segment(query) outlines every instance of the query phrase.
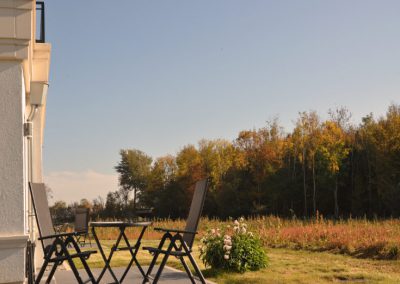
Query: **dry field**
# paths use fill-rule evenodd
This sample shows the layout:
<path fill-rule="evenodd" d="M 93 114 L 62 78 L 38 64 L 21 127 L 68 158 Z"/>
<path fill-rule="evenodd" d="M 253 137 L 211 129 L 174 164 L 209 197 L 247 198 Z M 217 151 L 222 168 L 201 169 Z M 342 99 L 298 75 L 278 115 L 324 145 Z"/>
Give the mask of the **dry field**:
<path fill-rule="evenodd" d="M 349 255 L 359 258 L 384 259 L 400 260 L 400 219 L 392 219 L 376 221 L 371 221 L 364 219 L 354 219 L 334 221 L 324 219 L 320 216 L 314 219 L 305 221 L 305 220 L 296 219 L 290 220 L 272 216 L 260 217 L 247 219 L 248 230 L 259 235 L 263 242 L 266 248 L 283 248 L 298 249 L 314 251 L 325 251 Z M 215 219 L 211 219 L 203 218 L 200 222 L 198 240 L 208 230 L 215 228 L 221 228 L 231 225 L 232 221 L 222 221 Z M 154 227 L 174 228 L 183 228 L 185 224 L 184 220 L 156 220 L 153 224 Z M 109 229 L 97 230 L 100 239 L 105 240 L 112 240 L 116 238 L 117 234 L 117 230 Z M 145 240 L 155 240 L 160 238 L 160 234 L 149 228 L 144 237 Z M 138 230 L 128 230 L 128 236 L 135 239 L 138 235 Z"/>
<path fill-rule="evenodd" d="M 207 278 L 218 283 L 335 283 L 339 282 L 356 283 L 400 283 L 400 220 L 395 219 L 378 221 L 358 220 L 343 220 L 335 222 L 319 217 L 313 220 L 290 220 L 271 216 L 247 219 L 248 230 L 259 234 L 264 243 L 270 263 L 267 268 L 254 272 L 247 272 L 243 274 L 217 271 L 204 266 L 199 258 L 199 251 L 198 247 L 201 236 L 208 230 L 230 226 L 232 221 L 201 219 L 199 233 L 194 246 L 194 255 L 204 274 Z M 107 255 L 117 235 L 117 230 L 107 228 L 96 230 Z M 178 228 L 184 228 L 185 220 L 158 220 L 153 222 L 153 227 Z M 142 245 L 156 245 L 161 235 L 150 227 L 144 236 Z M 130 259 L 129 252 L 116 252 L 112 266 L 126 266 Z M 99 253 L 92 256 L 89 260 L 90 267 L 102 267 L 104 264 Z M 151 257 L 147 252 L 140 250 L 137 258 L 144 266 L 150 262 Z M 126 235 L 134 241 L 138 236 L 139 230 L 135 228 L 129 228 Z M 178 260 L 171 258 L 167 264 L 182 270 Z"/>

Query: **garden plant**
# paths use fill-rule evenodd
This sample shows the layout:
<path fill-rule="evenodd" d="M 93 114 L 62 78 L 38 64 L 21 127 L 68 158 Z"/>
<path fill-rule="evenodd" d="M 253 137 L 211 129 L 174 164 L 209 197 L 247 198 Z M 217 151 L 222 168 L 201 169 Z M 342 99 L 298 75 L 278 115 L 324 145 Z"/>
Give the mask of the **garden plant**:
<path fill-rule="evenodd" d="M 255 271 L 266 267 L 268 262 L 266 253 L 263 247 L 259 237 L 252 232 L 248 231 L 244 218 L 240 218 L 240 220 L 235 220 L 232 227 L 231 225 L 227 225 L 221 229 L 219 228 L 209 230 L 201 240 L 200 249 L 200 257 L 206 266 L 210 266 L 215 269 L 220 269 L 239 272 L 243 273 L 247 271 Z"/>

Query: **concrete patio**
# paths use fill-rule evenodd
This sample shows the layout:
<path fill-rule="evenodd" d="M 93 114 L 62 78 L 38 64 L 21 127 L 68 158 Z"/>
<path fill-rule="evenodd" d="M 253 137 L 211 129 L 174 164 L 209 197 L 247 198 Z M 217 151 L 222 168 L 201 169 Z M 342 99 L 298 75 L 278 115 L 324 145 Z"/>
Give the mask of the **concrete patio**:
<path fill-rule="evenodd" d="M 169 267 L 165 267 L 160 280 L 159 283 L 166 284 L 180 284 L 191 283 L 190 280 L 184 272 Z M 76 284 L 77 282 L 71 270 L 58 270 L 55 274 L 55 281 L 52 281 L 52 283 L 63 284 Z M 136 267 L 132 267 L 125 279 L 123 283 L 142 283 L 142 277 Z M 101 283 L 109 283 L 114 282 L 110 274 L 106 273 L 102 278 Z M 122 275 L 125 268 L 122 267 L 118 268 L 112 268 L 118 278 Z M 86 274 L 84 270 L 78 270 L 83 280 L 87 280 Z M 96 278 L 100 273 L 101 269 L 91 269 Z M 214 282 L 208 281 L 206 282 L 210 284 L 214 284 Z M 145 272 L 148 267 L 144 267 Z M 196 281 L 196 283 L 201 283 L 200 281 Z M 157 266 L 154 270 L 156 271 Z M 44 282 L 44 280 L 40 282 Z"/>

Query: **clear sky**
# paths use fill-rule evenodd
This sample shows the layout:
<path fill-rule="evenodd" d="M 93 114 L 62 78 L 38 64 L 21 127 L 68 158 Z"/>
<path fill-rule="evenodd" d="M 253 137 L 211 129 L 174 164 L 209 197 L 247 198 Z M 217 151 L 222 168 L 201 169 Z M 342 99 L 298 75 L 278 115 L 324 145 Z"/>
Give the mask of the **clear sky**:
<path fill-rule="evenodd" d="M 46 40 L 52 44 L 51 74 L 47 108 L 44 151 L 45 180 L 54 191 L 54 200 L 61 199 L 68 201 L 105 196 L 108 191 L 117 189 L 117 177 L 114 168 L 118 161 L 120 148 L 137 148 L 154 157 L 175 153 L 186 144 L 196 144 L 200 138 L 222 138 L 233 140 L 240 130 L 263 127 L 268 119 L 278 115 L 282 124 L 287 130 L 291 129 L 299 111 L 316 110 L 324 117 L 328 109 L 344 105 L 352 112 L 354 123 L 359 123 L 362 116 L 372 112 L 377 116 L 384 114 L 390 103 L 400 103 L 400 1 L 372 1 L 362 0 L 330 1 L 310 0 L 242 1 L 228 0 L 191 1 L 72 0 L 68 1 L 46 1 Z"/>

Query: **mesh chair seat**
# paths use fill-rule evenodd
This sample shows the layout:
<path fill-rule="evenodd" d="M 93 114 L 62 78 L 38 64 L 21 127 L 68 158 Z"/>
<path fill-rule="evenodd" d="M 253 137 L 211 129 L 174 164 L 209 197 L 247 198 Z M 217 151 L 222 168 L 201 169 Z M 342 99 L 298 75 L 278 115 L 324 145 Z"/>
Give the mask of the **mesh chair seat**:
<path fill-rule="evenodd" d="M 90 256 L 92 254 L 98 251 L 88 251 L 82 252 L 79 247 L 74 238 L 75 232 L 69 233 L 56 233 L 54 229 L 49 209 L 45 187 L 43 183 L 29 183 L 29 186 L 38 229 L 40 235 L 39 239 L 41 243 L 44 255 L 44 262 L 35 281 L 36 284 L 39 284 L 49 263 L 53 263 L 53 267 L 50 270 L 46 283 L 50 283 L 58 266 L 67 261 L 78 283 L 82 283 L 91 282 L 95 284 L 96 282 L 86 261 Z M 83 281 L 80 276 L 78 271 L 74 263 L 73 258 L 79 258 L 89 277 L 89 281 Z M 71 244 L 76 252 L 71 253 L 67 248 Z"/>
<path fill-rule="evenodd" d="M 144 283 L 152 279 L 151 274 L 153 268 L 156 263 L 157 259 L 160 254 L 165 255 L 153 280 L 153 283 L 157 283 L 169 256 L 176 256 L 181 262 L 192 283 L 195 283 L 193 275 L 183 257 L 188 257 L 201 282 L 205 284 L 205 279 L 191 254 L 194 241 L 202 210 L 204 205 L 206 193 L 208 188 L 208 179 L 203 179 L 196 183 L 191 205 L 186 223 L 186 228 L 183 230 L 156 228 L 154 229 L 156 230 L 165 232 L 158 246 L 159 247 L 144 247 L 143 249 L 148 251 L 154 255 L 143 282 Z M 163 249 L 164 244 L 169 242 L 167 249 Z"/>
<path fill-rule="evenodd" d="M 82 246 L 84 246 L 86 242 L 86 238 L 88 238 L 90 246 L 91 246 L 91 240 L 89 232 L 89 215 L 90 211 L 89 208 L 76 208 L 75 210 L 75 214 L 74 229 L 77 234 L 76 237 L 77 242 Z"/>

